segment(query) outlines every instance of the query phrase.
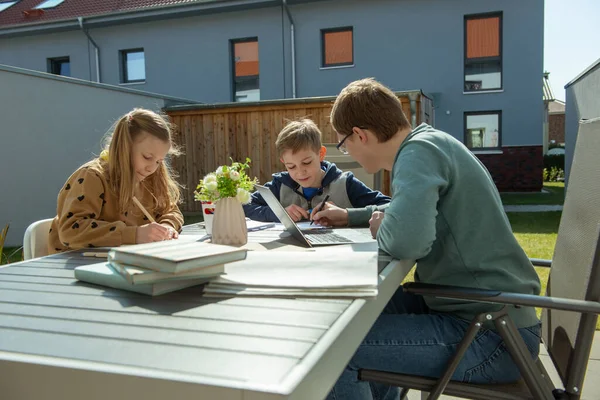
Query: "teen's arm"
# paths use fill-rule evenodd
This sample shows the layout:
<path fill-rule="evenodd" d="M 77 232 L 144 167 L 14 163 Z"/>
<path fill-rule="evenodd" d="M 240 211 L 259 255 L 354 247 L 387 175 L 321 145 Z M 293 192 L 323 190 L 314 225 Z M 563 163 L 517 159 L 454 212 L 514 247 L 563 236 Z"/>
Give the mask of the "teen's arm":
<path fill-rule="evenodd" d="M 96 172 L 83 167 L 79 172 L 74 174 L 61 190 L 58 197 L 58 218 L 58 235 L 62 244 L 72 249 L 88 247 L 117 246 L 124 244 L 135 244 L 137 227 L 128 226 L 122 221 L 102 221 L 98 219 L 105 204 L 104 200 L 106 189 L 101 179 Z"/>
<path fill-rule="evenodd" d="M 347 209 L 348 221 L 347 226 L 368 226 L 370 218 L 375 211 L 385 212 L 388 207 L 390 203 L 387 203 L 379 206 L 373 205 L 360 208 L 351 208 Z"/>
<path fill-rule="evenodd" d="M 393 192 L 400 195 L 394 195 L 387 209 L 378 231 L 377 238 L 380 248 L 397 259 L 411 259 L 416 260 L 422 258 L 428 254 L 436 237 L 436 226 L 437 206 L 439 195 L 448 185 L 450 163 L 447 156 L 428 142 L 415 140 L 406 146 L 399 155 L 394 166 Z"/>

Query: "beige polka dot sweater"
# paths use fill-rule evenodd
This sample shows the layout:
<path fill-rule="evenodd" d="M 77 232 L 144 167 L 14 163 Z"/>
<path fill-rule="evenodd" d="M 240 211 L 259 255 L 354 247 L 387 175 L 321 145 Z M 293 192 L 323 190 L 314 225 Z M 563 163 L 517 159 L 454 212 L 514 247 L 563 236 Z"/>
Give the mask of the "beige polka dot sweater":
<path fill-rule="evenodd" d="M 123 214 L 119 211 L 117 195 L 111 190 L 103 173 L 89 163 L 80 168 L 71 175 L 59 193 L 57 204 L 57 215 L 52 222 L 49 234 L 49 240 L 48 249 L 50 254 L 72 249 L 117 246 L 124 244 L 135 244 L 137 227 L 150 223 L 141 210 L 133 204 Z M 167 223 L 179 232 L 183 223 L 183 216 L 176 204 L 166 213 L 162 215 L 152 210 L 153 204 L 152 195 L 145 189 L 138 199 L 155 219 L 160 224 Z"/>

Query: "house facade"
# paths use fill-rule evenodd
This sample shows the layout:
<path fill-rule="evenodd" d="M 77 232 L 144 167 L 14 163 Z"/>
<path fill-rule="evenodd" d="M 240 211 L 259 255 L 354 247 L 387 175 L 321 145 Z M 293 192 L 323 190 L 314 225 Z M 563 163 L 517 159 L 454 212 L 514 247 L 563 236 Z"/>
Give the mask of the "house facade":
<path fill-rule="evenodd" d="M 559 100 L 555 100 L 550 103 L 548 108 L 549 132 L 549 140 L 551 144 L 565 145 L 565 103 Z"/>
<path fill-rule="evenodd" d="M 488 168 L 500 190 L 528 191 L 541 189 L 544 109 L 541 76 L 543 69 L 543 0 L 507 0 L 500 2 L 489 0 L 157 0 L 102 1 L 88 0 L 0 0 L 0 64 L 8 65 L 190 99 L 205 103 L 222 103 L 336 95 L 350 81 L 366 77 L 374 77 L 396 91 L 421 90 L 433 99 L 436 127 L 448 132 L 467 145 Z"/>

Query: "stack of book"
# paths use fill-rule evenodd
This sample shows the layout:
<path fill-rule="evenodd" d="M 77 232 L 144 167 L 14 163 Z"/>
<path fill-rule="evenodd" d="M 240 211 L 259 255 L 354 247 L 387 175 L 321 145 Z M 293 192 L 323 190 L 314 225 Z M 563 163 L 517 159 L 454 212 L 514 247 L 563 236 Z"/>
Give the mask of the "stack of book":
<path fill-rule="evenodd" d="M 372 298 L 378 295 L 378 256 L 376 252 L 355 252 L 350 254 L 331 250 L 326 252 L 306 252 L 302 253 L 287 251 L 270 252 L 256 251 L 249 252 L 244 260 L 227 265 L 227 274 L 213 279 L 204 286 L 204 297 L 229 297 L 240 296 L 263 297 L 304 298 Z"/>
<path fill-rule="evenodd" d="M 194 241 L 173 240 L 168 241 L 143 244 L 111 249 L 108 254 L 108 260 L 104 262 L 75 268 L 75 275 L 76 279 L 90 283 L 151 295 L 158 295 L 204 283 L 219 276 L 224 273 L 224 264 L 246 259 L 247 249 Z"/>

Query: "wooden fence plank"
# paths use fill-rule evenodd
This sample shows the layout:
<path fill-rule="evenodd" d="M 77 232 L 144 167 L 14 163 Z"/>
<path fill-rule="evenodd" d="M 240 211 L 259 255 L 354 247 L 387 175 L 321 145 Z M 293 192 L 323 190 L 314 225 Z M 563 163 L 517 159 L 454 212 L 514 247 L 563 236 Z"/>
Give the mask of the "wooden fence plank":
<path fill-rule="evenodd" d="M 249 172 L 251 177 L 256 176 L 261 184 L 270 181 L 272 173 L 280 171 L 283 167 L 275 150 L 275 141 L 278 134 L 288 121 L 304 117 L 312 119 L 321 129 L 323 143 L 337 143 L 337 136 L 330 123 L 330 115 L 333 98 L 315 98 L 313 99 L 288 99 L 279 104 L 275 101 L 267 101 L 263 103 L 219 105 L 215 106 L 200 105 L 195 109 L 181 109 L 165 110 L 176 127 L 173 137 L 175 142 L 181 147 L 185 154 L 172 160 L 173 169 L 178 173 L 180 182 L 185 186 L 181 197 L 186 200 L 182 207 L 183 212 L 197 211 L 201 210 L 201 205 L 193 200 L 193 193 L 197 185 L 198 180 L 221 165 L 230 163 L 229 157 L 233 157 L 235 161 L 244 161 L 247 156 L 253 161 Z M 410 103 L 407 92 L 398 94 L 407 117 L 411 122 Z M 390 194 L 390 173 L 384 173 L 381 191 Z M 420 94 L 417 98 L 416 119 L 420 124 Z"/>

